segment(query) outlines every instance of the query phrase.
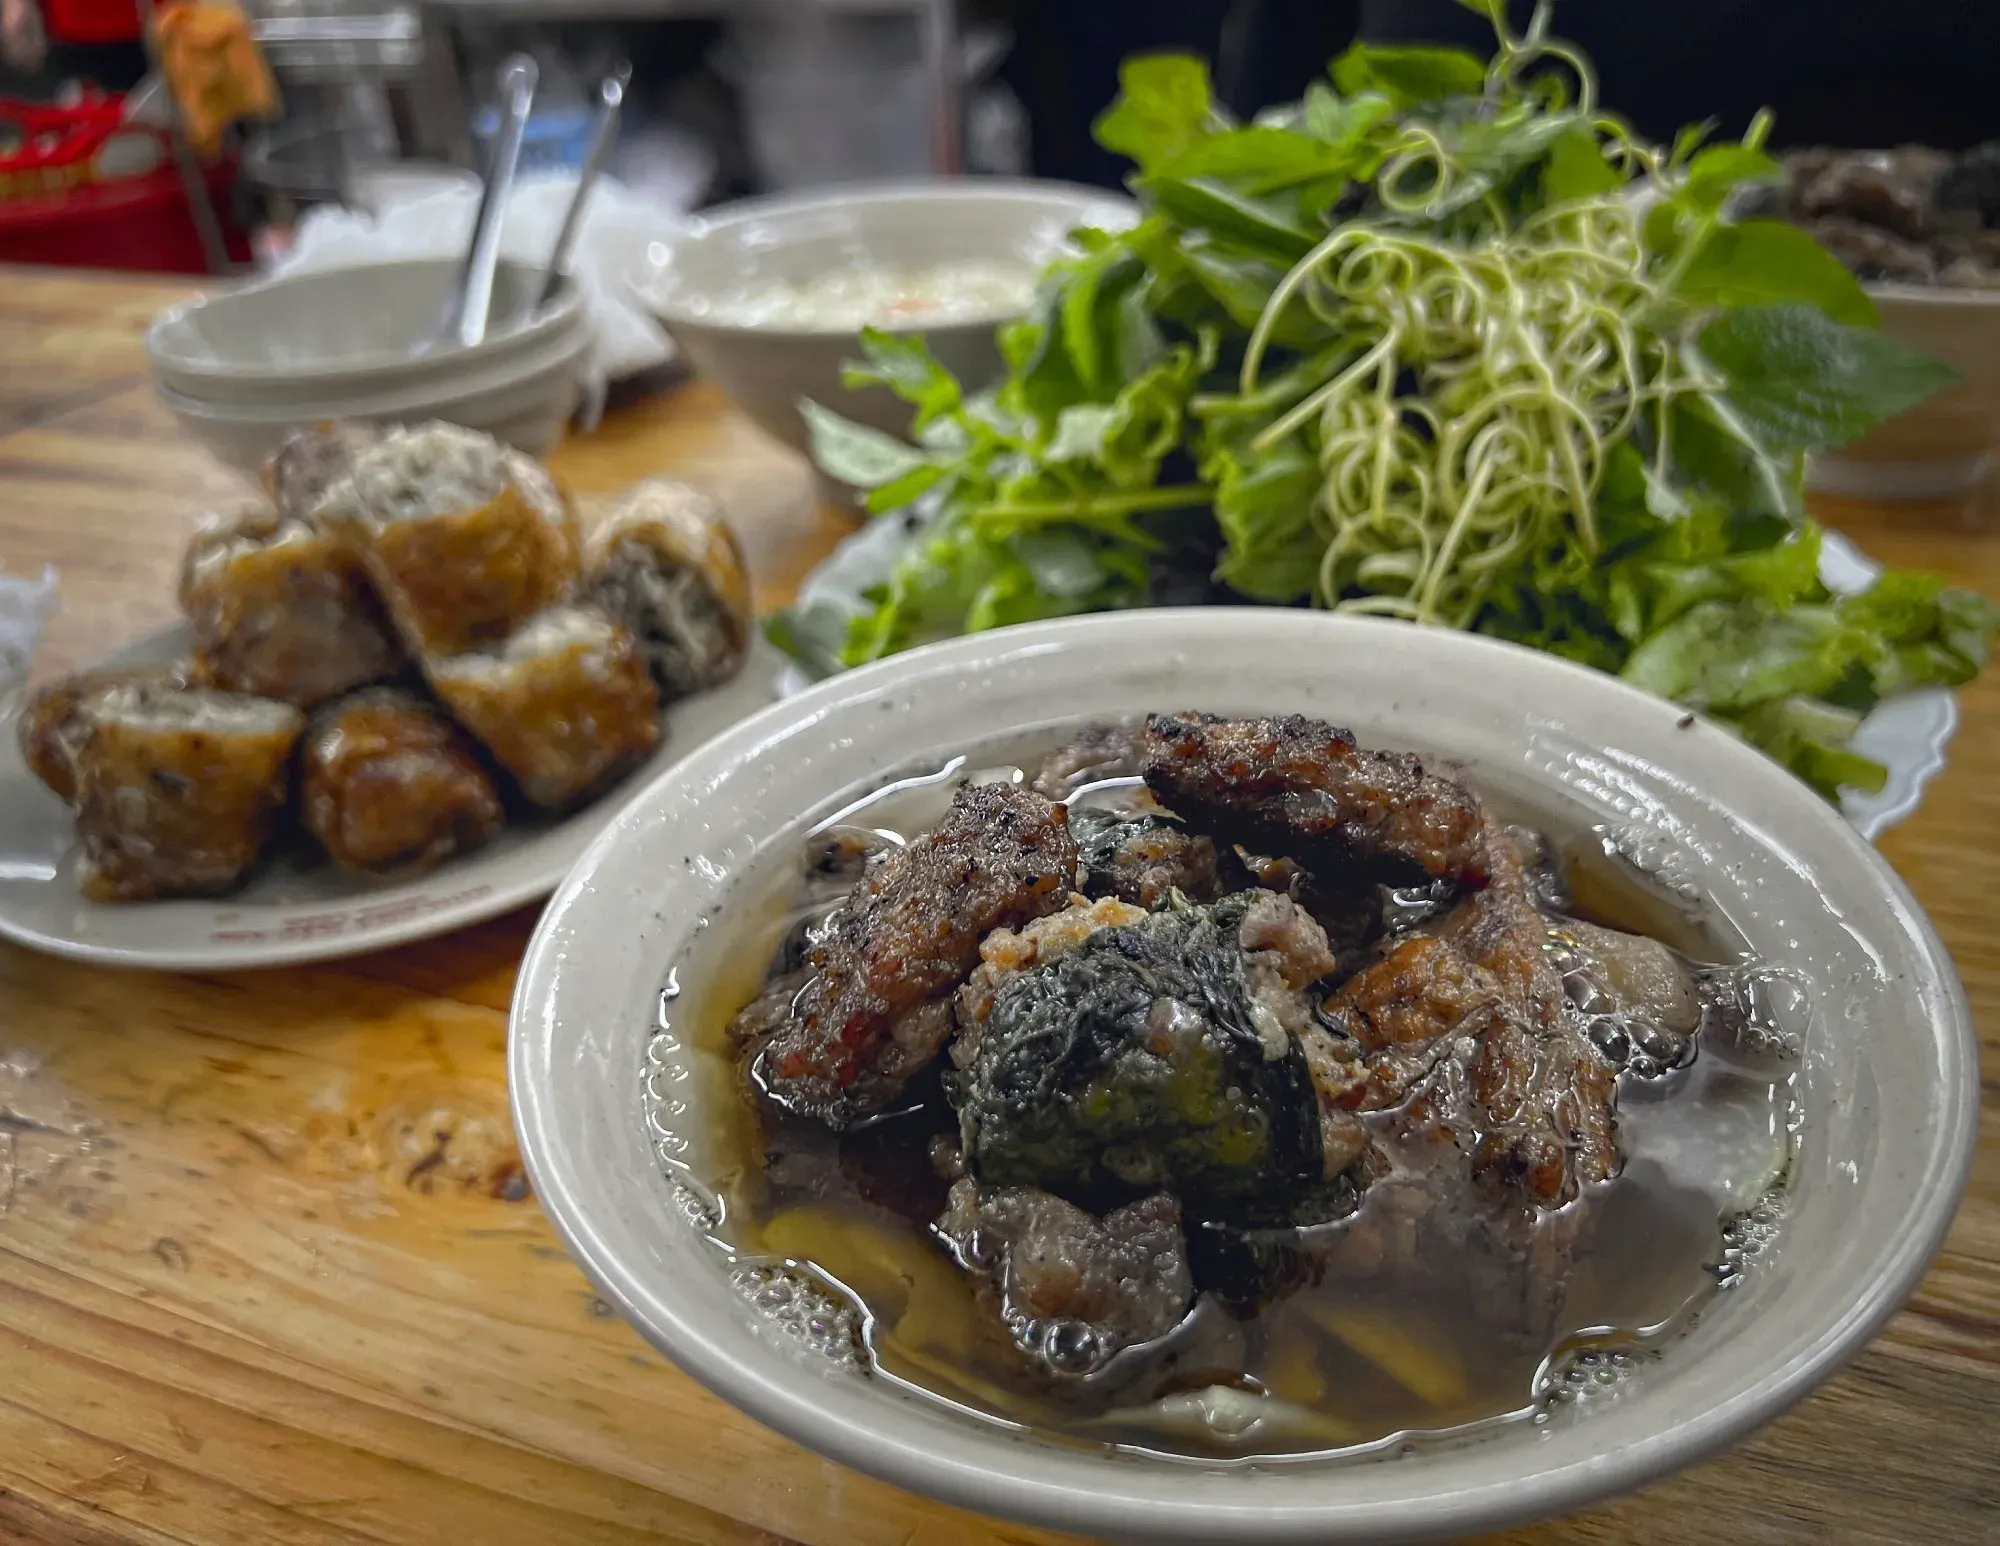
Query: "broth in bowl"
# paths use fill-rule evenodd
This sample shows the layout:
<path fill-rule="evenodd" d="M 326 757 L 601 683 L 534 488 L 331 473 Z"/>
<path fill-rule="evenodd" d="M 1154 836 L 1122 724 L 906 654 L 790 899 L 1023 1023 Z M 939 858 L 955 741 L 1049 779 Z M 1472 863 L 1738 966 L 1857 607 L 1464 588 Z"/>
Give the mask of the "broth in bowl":
<path fill-rule="evenodd" d="M 1766 1248 L 1781 1219 L 1796 1129 L 1799 1040 L 1786 973 L 1750 958 L 1721 929 L 1590 846 L 1524 825 L 1445 766 L 1367 749 L 1320 721 L 1166 714 L 1139 724 L 1076 726 L 985 745 L 855 800 L 812 829 L 800 860 L 731 921 L 728 955 L 677 964 L 662 1003 L 663 1027 L 712 1053 L 709 1235 L 755 1308 L 817 1351 L 967 1412 L 1080 1442 L 1206 1458 L 1360 1452 L 1445 1438 L 1619 1390 Z M 677 1093 L 649 1079 L 655 1127 Z"/>
<path fill-rule="evenodd" d="M 797 282 L 780 279 L 753 281 L 708 300 L 689 303 L 691 312 L 721 325 L 851 333 L 863 327 L 915 328 L 1024 313 L 1033 299 L 1037 272 L 1025 262 L 966 259 L 926 265 L 875 264 L 826 272 Z"/>

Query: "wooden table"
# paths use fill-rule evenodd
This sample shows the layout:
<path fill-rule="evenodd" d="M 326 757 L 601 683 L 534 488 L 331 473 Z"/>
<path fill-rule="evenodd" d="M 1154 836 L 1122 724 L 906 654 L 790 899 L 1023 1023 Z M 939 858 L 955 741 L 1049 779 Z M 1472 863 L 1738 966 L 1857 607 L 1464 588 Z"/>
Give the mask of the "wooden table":
<path fill-rule="evenodd" d="M 803 1541 L 962 1546 L 1056 1538 L 954 1512 L 825 1462 L 743 1418 L 662 1361 L 595 1296 L 524 1191 L 508 1123 L 503 1071 L 507 1000 L 533 915 L 528 910 L 444 940 L 329 965 L 231 976 L 125 975 L 0 948 L 0 1541 L 281 1546 Z M 1516 1546 L 1593 1543 L 1964 1542 L 2000 1539 L 2000 743 L 2000 669 L 1962 694 L 1963 726 L 1922 812 L 1882 844 L 1934 917 L 1964 976 L 1986 1049 L 1982 1147 L 1967 1200 L 1941 1260 L 1885 1335 L 1817 1396 L 1730 1455 L 1599 1512 L 1508 1535 Z M 169 576 L 187 524 L 237 487 L 151 401 L 140 344 L 145 320 L 181 286 L 0 270 L 0 560 L 16 573 L 58 564 L 65 605 L 49 631 L 39 671 L 72 667 L 170 616 Z M 778 603 L 841 530 L 813 506 L 805 468 L 695 386 L 634 404 L 551 460 L 580 493 L 609 492 L 646 473 L 673 472 L 713 489 L 745 533 L 763 605 Z M 1959 509 L 1821 509 L 1879 559 L 1936 568 L 2000 596 L 1999 500 L 1990 492 Z"/>

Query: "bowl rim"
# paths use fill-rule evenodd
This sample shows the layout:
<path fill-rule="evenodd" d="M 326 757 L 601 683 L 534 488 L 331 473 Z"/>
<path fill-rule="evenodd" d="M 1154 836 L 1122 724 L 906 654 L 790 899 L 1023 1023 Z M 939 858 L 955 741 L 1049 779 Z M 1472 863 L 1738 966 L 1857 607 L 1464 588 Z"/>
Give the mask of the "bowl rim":
<path fill-rule="evenodd" d="M 430 383 L 412 383 L 390 390 L 291 404 L 262 405 L 195 398 L 156 379 L 152 386 L 159 401 L 175 414 L 209 423 L 252 425 L 310 423 L 343 418 L 377 418 L 407 414 L 441 417 L 441 410 L 471 398 L 543 381 L 552 395 L 564 383 L 573 384 L 592 345 L 592 337 L 585 331 L 570 338 L 555 340 L 524 359 L 496 363 L 489 369 Z"/>
<path fill-rule="evenodd" d="M 762 194 L 730 202 L 692 216 L 684 229 L 654 238 L 627 266 L 620 279 L 626 294 L 666 327 L 692 329 L 723 339 L 752 339 L 807 343 L 859 339 L 860 327 L 815 328 L 734 323 L 688 312 L 656 283 L 666 259 L 650 256 L 656 246 L 670 255 L 677 248 L 699 245 L 752 219 L 774 215 L 809 214 L 826 208 L 898 205 L 938 200 L 1070 206 L 1079 218 L 1093 205 L 1117 210 L 1136 224 L 1142 213 L 1137 202 L 1123 193 L 1059 179 L 941 176 L 870 180 L 817 189 Z M 995 305 L 941 323 L 910 320 L 879 325 L 882 332 L 904 334 L 989 328 L 1024 314 L 1019 306 Z"/>
<path fill-rule="evenodd" d="M 451 346 L 417 357 L 404 350 L 384 350 L 318 366 L 220 363 L 191 358 L 168 347 L 164 335 L 169 328 L 209 309 L 226 308 L 244 297 L 297 288 L 351 272 L 421 268 L 457 269 L 460 258 L 381 259 L 273 276 L 255 283 L 181 301 L 163 309 L 149 323 L 145 337 L 146 356 L 156 375 L 162 371 L 179 376 L 250 383 L 297 380 L 304 374 L 333 385 L 363 377 L 383 377 L 396 385 L 448 374 L 454 368 L 537 344 L 547 336 L 582 327 L 585 313 L 583 291 L 572 273 L 563 274 L 554 301 L 520 328 L 490 336 L 472 349 Z M 531 275 L 540 273 L 540 265 L 502 258 L 501 265 Z"/>
<path fill-rule="evenodd" d="M 882 701 L 908 677 L 930 681 L 1058 649 L 1104 648 L 1114 638 L 1191 648 L 1210 619 L 1258 619 L 1259 627 L 1390 630 L 1410 625 L 1314 613 L 1203 607 L 1106 614 L 1021 625 L 934 644 L 828 679 L 741 722 L 648 781 L 604 827 L 550 900 L 527 947 L 510 1007 L 508 1077 L 516 1132 L 536 1196 L 574 1260 L 639 1333 L 704 1386 L 779 1433 L 856 1470 L 954 1504 L 1062 1530 L 1176 1542 L 1210 1541 L 1229 1531 L 1255 1541 L 1412 1541 L 1496 1529 L 1572 1511 L 1646 1484 L 1729 1446 L 1809 1393 L 1877 1335 L 1926 1273 L 1958 1212 L 1978 1140 L 1978 1046 L 1969 1008 L 1948 952 L 1901 877 L 1837 812 L 1765 755 L 1730 737 L 1709 738 L 1737 786 L 1795 789 L 1799 819 L 1822 829 L 1813 835 L 1880 885 L 1883 905 L 1925 970 L 1910 990 L 1935 1001 L 1940 1081 L 1921 1186 L 1875 1256 L 1875 1271 L 1805 1344 L 1753 1386 L 1662 1423 L 1648 1438 L 1517 1480 L 1448 1489 L 1420 1498 L 1296 1504 L 1179 1499 L 1171 1487 L 1147 1496 L 1129 1488 L 1092 1489 L 1074 1478 L 995 1471 L 978 1461 L 1004 1453 L 999 1430 L 953 1456 L 843 1422 L 809 1376 L 788 1377 L 734 1359 L 605 1241 L 566 1172 L 550 1093 L 533 1074 L 556 1024 L 549 1007 L 566 961 L 556 942 L 570 912 L 591 895 L 596 873 L 668 786 L 694 779 L 711 791 L 721 785 L 712 775 L 740 776 L 748 756 L 803 718 L 825 729 Z M 1679 729 L 1681 708 L 1595 670 L 1513 644 L 1469 634 L 1452 634 L 1466 650 L 1512 658 L 1551 685 L 1609 693 Z"/>
<path fill-rule="evenodd" d="M 2000 310 L 2000 287 L 1978 288 L 1951 286 L 1928 286 L 1899 281 L 1870 281 L 1863 284 L 1864 291 L 1879 304 L 1885 302 L 1901 306 L 1942 310 Z"/>

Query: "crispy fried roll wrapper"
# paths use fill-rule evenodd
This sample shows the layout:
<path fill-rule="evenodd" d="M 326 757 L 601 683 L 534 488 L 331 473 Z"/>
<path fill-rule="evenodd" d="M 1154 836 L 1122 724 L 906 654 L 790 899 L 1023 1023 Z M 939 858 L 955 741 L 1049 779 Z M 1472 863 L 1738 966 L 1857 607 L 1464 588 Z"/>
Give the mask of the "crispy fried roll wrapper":
<path fill-rule="evenodd" d="M 271 700 L 206 690 L 137 685 L 110 688 L 88 700 L 89 731 L 77 755 L 77 832 L 83 846 L 81 886 L 85 896 L 97 901 L 130 901 L 177 895 L 210 895 L 227 891 L 241 880 L 268 841 L 287 795 L 290 756 L 305 722 L 297 708 Z"/>
<path fill-rule="evenodd" d="M 184 664 L 85 671 L 58 679 L 29 696 L 16 729 L 21 753 L 29 771 L 68 804 L 76 798 L 76 759 L 90 728 L 86 706 L 93 697 L 113 687 L 146 684 L 167 688 L 185 686 L 190 673 Z"/>
<path fill-rule="evenodd" d="M 503 640 L 539 611 L 567 597 L 577 578 L 581 539 L 573 511 L 546 472 L 529 458 L 503 448 L 489 437 L 455 426 L 432 424 L 397 431 L 355 458 L 353 475 L 335 485 L 319 507 L 318 519 L 353 542 L 404 643 L 413 654 L 436 658 L 463 654 Z"/>
<path fill-rule="evenodd" d="M 308 706 L 392 673 L 404 659 L 360 562 L 342 536 L 267 510 L 251 510 L 198 531 L 184 560 L 179 595 L 195 636 L 195 670 L 200 681 L 222 689 Z"/>
<path fill-rule="evenodd" d="M 497 648 L 428 663 L 427 672 L 434 688 L 457 720 L 478 737 L 534 804 L 549 808 L 567 807 L 595 791 L 649 753 L 661 739 L 658 696 L 630 630 L 593 609 L 565 605 L 543 613 Z"/>
<path fill-rule="evenodd" d="M 389 431 L 366 422 L 333 421 L 290 432 L 261 470 L 263 487 L 281 515 L 310 521 L 327 493 L 352 470 L 353 461 L 360 453 L 381 441 Z"/>
<path fill-rule="evenodd" d="M 714 501 L 691 486 L 665 479 L 651 479 L 634 486 L 613 505 L 589 542 L 580 599 L 603 609 L 635 633 L 662 695 L 672 700 L 718 684 L 741 668 L 754 624 L 749 578 L 738 541 Z"/>
<path fill-rule="evenodd" d="M 504 810 L 493 782 L 478 759 L 471 738 L 427 702 L 397 689 L 372 688 L 326 706 L 312 719 L 301 753 L 301 813 L 305 826 L 338 866 L 359 873 L 419 873 L 488 842 L 504 825 Z"/>

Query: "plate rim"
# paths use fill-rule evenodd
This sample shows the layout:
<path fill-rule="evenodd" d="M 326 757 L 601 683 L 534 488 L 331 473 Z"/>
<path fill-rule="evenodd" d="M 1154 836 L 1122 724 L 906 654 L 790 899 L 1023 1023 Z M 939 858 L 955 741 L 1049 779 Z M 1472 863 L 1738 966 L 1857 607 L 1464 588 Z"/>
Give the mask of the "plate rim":
<path fill-rule="evenodd" d="M 480 923 L 551 895 L 604 828 L 617 821 L 629 801 L 711 738 L 705 735 L 645 776 L 644 764 L 600 796 L 511 848 L 475 850 L 413 877 L 358 880 L 343 894 L 284 903 L 249 903 L 281 916 L 359 909 L 398 902 L 409 888 L 471 871 L 468 882 L 487 869 L 521 870 L 475 895 L 365 929 L 252 942 L 183 944 L 150 948 L 80 939 L 73 933 L 55 933 L 20 918 L 0 885 L 0 939 L 60 959 L 124 969 L 206 972 L 245 971 L 350 958 L 434 938 Z M 742 695 L 744 710 L 732 724 L 773 702 L 780 657 L 758 635 L 737 674 L 716 687 L 666 706 L 662 713 L 672 747 L 675 716 L 684 706 Z M 187 638 L 185 622 L 170 622 L 126 642 L 83 670 L 115 668 L 186 653 L 175 644 Z M 244 899 L 238 893 L 209 898 L 167 898 L 143 902 L 91 904 L 130 914 L 135 909 L 192 905 L 225 912 Z M 0 719 L 0 765 L 12 767 L 30 782 L 15 742 L 15 716 Z M 571 823 L 596 821 L 594 830 L 562 840 Z M 566 851 L 537 863 L 533 855 L 553 842 Z M 59 875 L 41 883 L 67 886 L 67 878 Z"/>

